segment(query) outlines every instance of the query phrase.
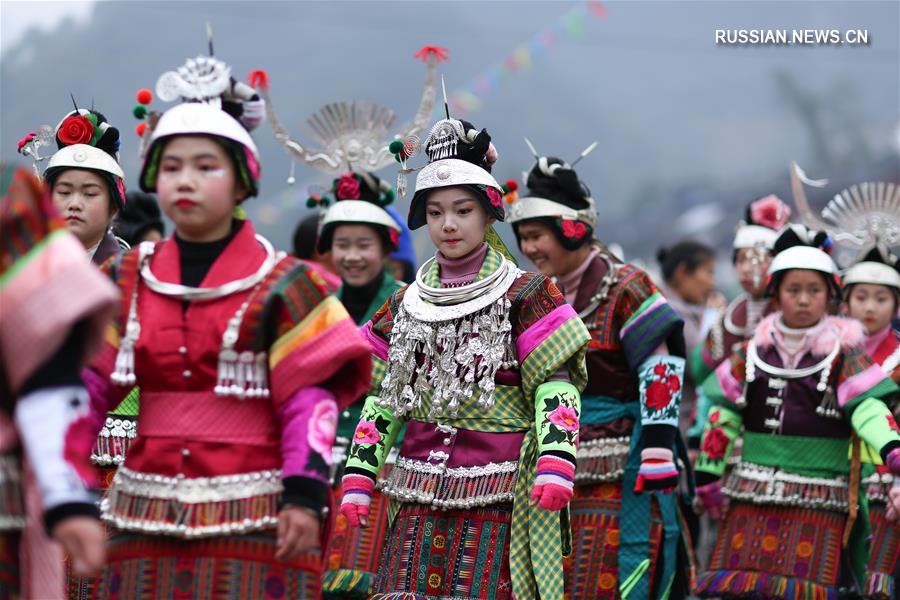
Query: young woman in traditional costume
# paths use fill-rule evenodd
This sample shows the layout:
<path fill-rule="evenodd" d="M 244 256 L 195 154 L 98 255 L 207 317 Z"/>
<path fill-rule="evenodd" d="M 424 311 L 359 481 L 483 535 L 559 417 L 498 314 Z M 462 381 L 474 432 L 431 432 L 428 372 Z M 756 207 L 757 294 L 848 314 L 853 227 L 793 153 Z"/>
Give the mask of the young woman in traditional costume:
<path fill-rule="evenodd" d="M 76 109 L 65 116 L 56 127 L 54 137 L 58 150 L 50 157 L 43 177 L 49 187 L 52 203 L 70 230 L 84 246 L 91 262 L 99 266 L 113 257 L 121 256 L 130 246 L 112 233 L 112 222 L 126 205 L 126 196 L 124 174 L 118 163 L 120 143 L 119 131 L 108 123 L 104 115 L 94 110 Z M 117 467 L 123 460 L 129 443 L 134 439 L 137 408 L 137 390 L 117 406 L 112 406 L 90 457 L 99 468 L 100 489 L 106 489 Z M 71 572 L 68 581 L 68 595 L 72 600 L 92 596 L 92 578 L 75 576 Z M 19 152 L 38 158 L 42 138 L 30 133 L 19 144 Z"/>
<path fill-rule="evenodd" d="M 0 168 L 0 187 L 4 192 L 0 207 L 0 303 L 3 313 L 0 331 L 0 473 L 0 598 L 58 598 L 64 594 L 63 555 L 47 535 L 60 542 L 78 574 L 87 575 L 103 565 L 105 536 L 91 488 L 96 487 L 96 477 L 89 460 L 93 436 L 87 421 L 89 399 L 79 376 L 80 368 L 101 343 L 104 327 L 116 310 L 117 291 L 87 260 L 82 246 L 54 211 L 49 195 L 37 180 L 23 171 Z"/>
<path fill-rule="evenodd" d="M 547 276 L 552 276 L 592 336 L 586 357 L 588 380 L 583 393 L 574 497 L 571 506 L 574 552 L 566 564 L 566 593 L 571 599 L 681 597 L 689 589 L 690 571 L 674 494 L 669 494 L 678 484 L 677 454 L 685 448 L 676 429 L 685 359 L 680 320 L 644 271 L 619 260 L 593 239 L 597 214 L 589 191 L 566 161 L 551 157 L 539 157 L 527 178 L 528 194 L 512 203 L 510 217 L 521 251 Z"/>
<path fill-rule="evenodd" d="M 884 249 L 876 246 L 859 261 L 848 269 L 843 277 L 845 306 L 848 315 L 862 323 L 866 333 L 864 345 L 866 352 L 896 383 L 900 383 L 900 335 L 890 326 L 900 307 L 900 261 Z M 900 558 L 900 524 L 887 520 L 886 510 L 891 487 L 895 485 L 893 476 L 885 464 L 876 464 L 874 472 L 864 480 L 873 534 L 864 592 L 865 597 L 889 600 L 894 598 Z M 900 396 L 896 396 L 889 404 L 895 419 L 900 417 Z"/>
<path fill-rule="evenodd" d="M 424 144 L 430 162 L 418 175 L 408 221 L 411 230 L 425 225 L 438 252 L 420 268 L 414 283 L 393 295 L 364 329 L 374 348 L 375 376 L 354 436 L 343 478 L 344 495 L 341 511 L 353 526 L 366 526 L 378 474 L 404 421 L 408 425 L 396 464 L 379 489 L 397 503 L 383 555 L 373 598 L 562 598 L 563 590 L 562 560 L 570 539 L 566 507 L 572 495 L 580 406 L 579 391 L 585 384 L 584 354 L 589 337 L 582 322 L 546 276 L 519 271 L 511 261 L 484 241 L 495 236 L 490 224 L 505 217 L 501 188 L 489 172 L 497 157 L 488 132 L 449 117 L 435 124 Z M 415 144 L 391 144 L 403 168 Z"/>
<path fill-rule="evenodd" d="M 395 119 L 393 111 L 368 101 L 335 102 L 320 108 L 308 121 L 315 146 L 294 138 L 280 122 L 270 97 L 268 76 L 259 70 L 251 76 L 268 106 L 268 121 L 276 137 L 295 161 L 334 177 L 331 193 L 334 203 L 324 195 L 311 196 L 306 203 L 311 208 L 322 207 L 321 217 L 311 215 L 298 227 L 294 246 L 306 256 L 326 256 L 341 280 L 337 295 L 358 325 L 366 324 L 401 286 L 387 267 L 388 256 L 401 245 L 401 227 L 390 212 L 395 190 L 373 173 L 396 162 L 388 149 L 388 133 Z M 324 594 L 328 599 L 368 598 L 372 590 L 387 531 L 387 499 L 375 491 L 371 500 L 368 528 L 349 527 L 345 518 L 339 515 L 325 554 Z M 426 62 L 426 79 L 418 110 L 402 135 L 416 140 L 427 125 L 434 104 L 436 63 L 445 58 L 440 48 L 425 46 L 414 56 Z M 351 439 L 359 421 L 366 395 L 362 394 L 340 414 L 334 457 L 335 492 L 338 502 L 342 496 L 340 482 Z M 315 222 L 321 222 L 317 239 L 303 239 L 302 230 L 315 232 Z"/>
<path fill-rule="evenodd" d="M 318 239 L 318 248 L 321 253 L 329 251 L 343 282 L 336 294 L 359 327 L 368 322 L 374 315 L 402 285 L 387 272 L 386 261 L 390 253 L 397 248 L 401 228 L 384 208 L 393 201 L 394 190 L 374 174 L 347 172 L 336 179 L 332 192 L 336 201 L 325 213 Z M 339 514 L 325 554 L 326 571 L 323 577 L 323 590 L 329 598 L 367 598 L 371 592 L 387 529 L 387 498 L 374 491 L 370 508 L 370 526 L 364 530 L 348 526 L 345 518 Z M 343 410 L 339 418 L 334 456 L 337 486 L 336 497 L 339 501 L 342 495 L 339 484 L 350 443 L 362 412 L 365 395 L 361 395 L 357 401 Z"/>
<path fill-rule="evenodd" d="M 791 208 L 773 194 L 752 202 L 747 206 L 744 218 L 738 225 L 733 243 L 733 262 L 737 279 L 743 291 L 728 305 L 723 313 L 712 325 L 703 343 L 696 346 L 689 357 L 689 367 L 693 381 L 702 384 L 715 368 L 752 335 L 761 319 L 772 312 L 772 299 L 765 294 L 768 267 L 772 259 L 772 250 L 779 231 L 786 225 L 791 214 Z M 689 441 L 695 441 L 690 447 L 695 448 L 702 433 L 710 406 L 701 395 L 699 399 L 694 425 L 689 432 Z"/>
<path fill-rule="evenodd" d="M 65 116 L 54 129 L 54 139 L 59 150 L 50 157 L 43 175 L 51 191 L 53 204 L 68 226 L 86 249 L 93 263 L 98 265 L 128 249 L 127 245 L 113 235 L 111 228 L 114 217 L 125 207 L 126 199 L 124 173 L 118 163 L 118 152 L 120 145 L 119 130 L 108 123 L 104 115 L 94 110 L 76 109 Z M 32 131 L 19 142 L 19 152 L 30 155 L 40 162 L 39 147 L 46 141 Z"/>
<path fill-rule="evenodd" d="M 823 248 L 831 247 L 828 236 L 793 224 L 777 239 L 767 289 L 778 310 L 761 321 L 752 337 L 704 382 L 704 391 L 713 403 L 696 464 L 699 500 L 712 516 L 725 515 L 708 571 L 699 579 L 695 592 L 702 597 L 837 597 L 840 592 L 860 589 L 868 556 L 865 545 L 869 525 L 864 494 L 860 494 L 860 439 L 876 450 L 892 474 L 900 473 L 900 433 L 885 402 L 899 390 L 864 350 L 864 333 L 859 322 L 827 315 L 828 306 L 840 289 L 834 264 Z M 743 436 L 742 459 L 722 483 L 722 473 L 736 437 Z M 725 513 L 725 497 L 731 502 Z"/>
<path fill-rule="evenodd" d="M 164 213 L 176 224 L 173 237 L 156 244 L 144 243 L 108 268 L 124 296 L 121 311 L 102 351 L 85 375 L 97 416 L 136 383 L 142 390 L 138 435 L 101 506 L 104 518 L 114 529 L 99 591 L 100 596 L 128 597 L 149 591 L 174 597 L 197 595 L 319 597 L 321 571 L 319 539 L 329 497 L 328 470 L 338 410 L 362 394 L 370 373 L 369 349 L 339 301 L 316 272 L 274 250 L 269 242 L 255 233 L 251 222 L 234 216 L 237 205 L 257 193 L 260 171 L 256 146 L 242 125 L 218 107 L 219 98 L 205 98 L 199 89 L 193 100 L 166 111 L 149 137 L 140 182 L 143 191 L 157 193 Z M 213 64 L 210 70 L 228 85 L 228 71 Z M 179 88 L 182 93 L 190 89 L 189 79 Z M 207 76 L 205 90 L 215 87 Z"/>

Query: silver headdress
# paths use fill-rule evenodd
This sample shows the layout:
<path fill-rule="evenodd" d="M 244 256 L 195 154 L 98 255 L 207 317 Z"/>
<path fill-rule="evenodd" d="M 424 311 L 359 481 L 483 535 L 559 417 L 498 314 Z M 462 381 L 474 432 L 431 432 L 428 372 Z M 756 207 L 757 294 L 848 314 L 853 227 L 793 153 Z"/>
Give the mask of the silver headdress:
<path fill-rule="evenodd" d="M 822 211 L 822 220 L 818 219 L 809 207 L 802 189 L 803 182 L 820 188 L 826 181 L 810 181 L 796 163 L 792 163 L 792 183 L 799 211 L 804 221 L 817 223 L 831 234 L 837 242 L 856 252 L 843 274 L 843 283 L 848 288 L 855 284 L 864 283 L 888 286 L 900 290 L 900 260 L 890 252 L 890 248 L 900 245 L 900 185 L 883 182 L 867 182 L 854 185 L 835 195 Z"/>
<path fill-rule="evenodd" d="M 900 186 L 886 182 L 866 182 L 853 185 L 836 194 L 821 211 L 821 217 L 815 214 L 808 203 L 803 186 L 823 187 L 828 180 L 810 180 L 796 162 L 791 163 L 791 181 L 794 198 L 801 220 L 812 229 L 824 230 L 838 243 L 855 252 L 855 258 L 848 262 L 855 262 L 876 246 L 886 249 L 900 245 Z"/>
<path fill-rule="evenodd" d="M 48 159 L 56 152 L 55 143 L 55 133 L 53 128 L 49 125 L 42 125 L 37 132 L 30 132 L 19 141 L 17 151 L 24 156 L 30 157 L 32 161 L 32 165 L 35 175 L 40 179 L 42 175 L 39 165 Z M 40 149 L 46 146 L 52 148 L 45 153 Z"/>
<path fill-rule="evenodd" d="M 251 131 L 261 123 L 265 114 L 263 104 L 252 87 L 232 77 L 232 69 L 228 64 L 214 57 L 212 31 L 207 22 L 208 57 L 201 55 L 189 59 L 176 70 L 163 73 L 156 82 L 155 89 L 157 98 L 163 102 L 202 103 L 211 105 L 231 114 L 247 131 Z M 141 106 L 135 107 L 135 116 L 139 119 L 147 118 L 148 126 L 140 125 L 137 133 L 141 138 L 140 156 L 144 156 L 149 147 L 150 138 L 161 116 L 160 112 L 147 108 L 153 98 L 150 90 L 141 90 L 138 94 L 138 101 Z"/>
<path fill-rule="evenodd" d="M 258 87 L 260 95 L 266 102 L 267 118 L 276 138 L 285 148 L 295 161 L 330 175 L 337 175 L 347 170 L 374 172 L 393 163 L 395 159 L 388 149 L 389 140 L 388 133 L 397 117 L 393 111 L 368 101 L 333 102 L 322 107 L 307 120 L 308 134 L 318 147 L 308 146 L 293 138 L 276 114 L 269 94 L 268 83 L 261 81 Z M 397 139 L 412 140 L 411 147 L 416 147 L 418 137 L 427 125 L 436 99 L 436 64 L 446 58 L 441 49 L 433 47 L 425 47 L 417 54 L 427 65 L 426 79 L 419 107 L 412 121 L 401 128 L 402 133 Z"/>

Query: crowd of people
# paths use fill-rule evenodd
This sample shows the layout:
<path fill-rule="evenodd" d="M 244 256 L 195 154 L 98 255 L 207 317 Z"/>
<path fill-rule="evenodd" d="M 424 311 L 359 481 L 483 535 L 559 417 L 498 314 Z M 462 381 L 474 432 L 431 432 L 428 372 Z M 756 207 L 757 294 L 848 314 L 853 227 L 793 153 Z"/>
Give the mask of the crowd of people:
<path fill-rule="evenodd" d="M 895 322 L 900 302 L 900 262 L 890 251 L 900 229 L 900 187 L 866 183 L 853 190 L 856 228 L 807 218 L 773 195 L 749 202 L 737 223 L 731 262 L 743 292 L 729 303 L 716 290 L 714 248 L 689 240 L 659 251 L 660 282 L 610 249 L 595 235 L 602 218 L 578 163 L 536 152 L 522 182 L 498 182 L 492 173 L 500 156 L 489 132 L 449 113 L 429 127 L 440 48 L 426 47 L 417 55 L 427 63 L 426 89 L 412 126 L 395 136 L 379 118 L 348 119 L 346 104 L 323 112 L 322 149 L 310 150 L 285 132 L 274 112 L 264 71 L 238 83 L 221 60 L 203 56 L 161 76 L 156 95 L 179 102 L 162 112 L 149 111 L 150 91 L 138 93 L 143 168 L 128 192 L 119 158 L 120 133 L 98 110 L 74 107 L 54 130 L 56 149 L 39 175 L 3 168 L 0 254 L 0 391 L 0 598 L 309 598 L 436 599 L 895 598 L 900 550 L 900 426 L 900 337 Z M 313 212 L 297 226 L 290 255 L 256 233 L 242 206 L 260 194 L 261 157 L 253 137 L 266 119 L 294 160 L 331 176 L 330 190 L 309 198 Z M 410 231 L 426 229 L 435 255 L 417 264 Z M 532 271 L 518 264 L 495 230 L 509 226 Z M 830 256 L 835 243 L 849 244 L 857 258 L 840 270 Z M 18 146 L 41 167 L 40 135 L 30 132 Z M 804 183 L 794 168 L 795 194 Z"/>

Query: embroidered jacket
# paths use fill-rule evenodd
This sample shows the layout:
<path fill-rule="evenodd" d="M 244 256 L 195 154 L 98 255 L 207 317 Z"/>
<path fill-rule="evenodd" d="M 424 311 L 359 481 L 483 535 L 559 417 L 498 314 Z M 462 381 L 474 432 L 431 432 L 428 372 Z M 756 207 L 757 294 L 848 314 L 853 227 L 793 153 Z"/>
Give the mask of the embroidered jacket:
<path fill-rule="evenodd" d="M 290 257 L 281 258 L 271 272 L 254 288 L 212 300 L 187 302 L 151 291 L 138 274 L 138 251 L 133 251 L 108 269 L 124 295 L 118 321 L 108 329 L 104 348 L 85 376 L 92 396 L 94 416 L 98 419 L 129 390 L 109 383 L 135 289 L 141 330 L 134 352 L 135 372 L 142 393 L 137 436 L 102 505 L 104 518 L 121 529 L 190 537 L 217 535 L 274 527 L 280 500 L 320 510 L 326 504 L 328 476 L 337 410 L 358 397 L 370 380 L 369 347 L 318 272 Z M 236 354 L 263 357 L 269 393 L 240 397 L 216 394 L 224 331 L 242 309 Z M 255 273 L 266 256 L 250 223 L 245 222 L 210 268 L 200 287 L 214 287 Z M 172 239 L 159 243 L 148 265 L 155 277 L 164 282 L 180 282 L 179 249 Z"/>
<path fill-rule="evenodd" d="M 539 453 L 551 453 L 574 462 L 578 398 L 542 398 L 535 392 L 561 368 L 566 368 L 571 383 L 580 391 L 585 385 L 584 353 L 589 337 L 582 322 L 549 279 L 536 273 L 519 273 L 497 303 L 508 302 L 508 322 L 511 348 L 480 348 L 497 359 L 510 349 L 516 358 L 496 371 L 492 402 L 484 409 L 477 404 L 484 391 L 476 386 L 470 398 L 460 404 L 456 417 L 446 412 L 447 404 L 434 405 L 434 389 L 424 389 L 411 410 L 400 416 L 378 404 L 386 371 L 390 368 L 392 335 L 408 288 L 396 292 L 363 329 L 373 347 L 374 376 L 367 401 L 351 447 L 346 472 L 376 479 L 402 421 L 408 420 L 406 434 L 396 463 L 381 487 L 383 493 L 400 501 L 429 504 L 438 510 L 513 502 L 511 569 L 514 589 L 519 597 L 540 596 L 562 594 L 560 521 L 558 514 L 529 505 L 528 496 L 535 481 L 535 467 Z M 503 258 L 490 248 L 475 283 L 495 273 Z M 461 359 L 467 365 L 479 365 L 483 358 L 438 351 L 441 360 Z M 439 287 L 439 270 L 435 262 L 424 278 L 430 286 Z M 465 352 L 470 334 L 462 334 L 458 352 Z M 485 314 L 476 321 L 486 330 L 489 320 Z M 524 546 L 529 544 L 535 556 L 530 556 Z M 494 323 L 499 331 L 505 324 Z"/>
<path fill-rule="evenodd" d="M 849 476 L 850 437 L 853 432 L 883 455 L 900 445 L 900 432 L 884 402 L 899 392 L 895 383 L 861 350 L 862 328 L 858 322 L 829 316 L 807 334 L 807 343 L 795 365 L 786 365 L 776 327 L 779 312 L 763 319 L 751 340 L 746 342 L 705 381 L 703 388 L 714 404 L 704 434 L 696 470 L 708 479 L 721 477 L 736 436 L 744 436 L 741 461 L 724 483 L 725 494 L 750 502 L 795 505 L 843 511 L 849 511 Z"/>
<path fill-rule="evenodd" d="M 25 171 L 0 170 L 3 186 L 12 183 L 0 202 L 0 302 L 3 317 L 0 321 L 0 495 L 0 531 L 25 526 L 25 508 L 20 467 L 23 446 L 35 473 L 48 529 L 61 517 L 81 513 L 96 513 L 90 491 L 89 446 L 80 443 L 88 402 L 83 389 L 68 380 L 57 382 L 59 369 L 46 369 L 68 346 L 76 360 L 85 360 L 99 346 L 104 327 L 114 312 L 117 292 L 88 261 L 82 246 L 57 216 L 47 195 L 36 180 Z M 76 383 L 78 365 L 62 364 L 61 370 L 71 371 Z"/>
<path fill-rule="evenodd" d="M 885 337 L 872 353 L 872 358 L 891 378 L 896 383 L 900 383 L 900 333 L 890 329 Z M 894 478 L 880 460 L 875 452 L 869 451 L 867 458 L 876 465 L 875 472 L 865 479 L 868 501 L 872 503 L 885 504 L 888 498 L 889 491 L 893 484 Z M 888 405 L 892 410 L 895 420 L 900 416 L 900 395 L 896 395 Z"/>
<path fill-rule="evenodd" d="M 573 306 L 582 316 L 591 338 L 586 358 L 588 378 L 582 401 L 581 431 L 576 480 L 581 483 L 622 480 L 629 449 L 629 440 L 637 415 L 610 417 L 609 405 L 635 403 L 639 402 L 648 424 L 666 423 L 665 414 L 669 416 L 668 425 L 674 425 L 671 416 L 677 416 L 682 378 L 678 370 L 666 368 L 660 377 L 650 369 L 642 381 L 641 368 L 660 345 L 681 335 L 681 320 L 644 271 L 630 264 L 614 265 L 615 278 L 604 299 L 596 298 L 608 271 L 607 263 L 598 254 L 583 275 Z M 666 440 L 650 440 L 650 445 L 673 446 L 676 428 L 672 427 Z"/>

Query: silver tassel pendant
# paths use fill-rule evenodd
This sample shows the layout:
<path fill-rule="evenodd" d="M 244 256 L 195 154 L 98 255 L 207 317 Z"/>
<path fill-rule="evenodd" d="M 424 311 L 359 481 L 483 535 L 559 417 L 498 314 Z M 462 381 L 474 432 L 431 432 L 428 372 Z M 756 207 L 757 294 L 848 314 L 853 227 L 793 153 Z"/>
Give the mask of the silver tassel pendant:
<path fill-rule="evenodd" d="M 214 388 L 214 393 L 218 396 L 229 396 L 232 392 L 232 387 L 236 382 L 236 375 L 238 358 L 238 354 L 232 348 L 223 346 L 220 351 L 218 363 L 218 374 L 216 386 Z"/>
<path fill-rule="evenodd" d="M 135 282 L 125 330 L 125 336 L 121 339 L 116 357 L 114 370 L 109 377 L 112 383 L 125 387 L 132 387 L 136 384 L 135 361 L 135 346 L 140 334 L 140 324 L 138 318 L 137 307 L 138 283 Z"/>
<path fill-rule="evenodd" d="M 406 175 L 405 170 L 401 169 L 398 173 L 396 187 L 397 193 L 401 198 L 405 198 L 408 190 L 408 184 Z"/>

